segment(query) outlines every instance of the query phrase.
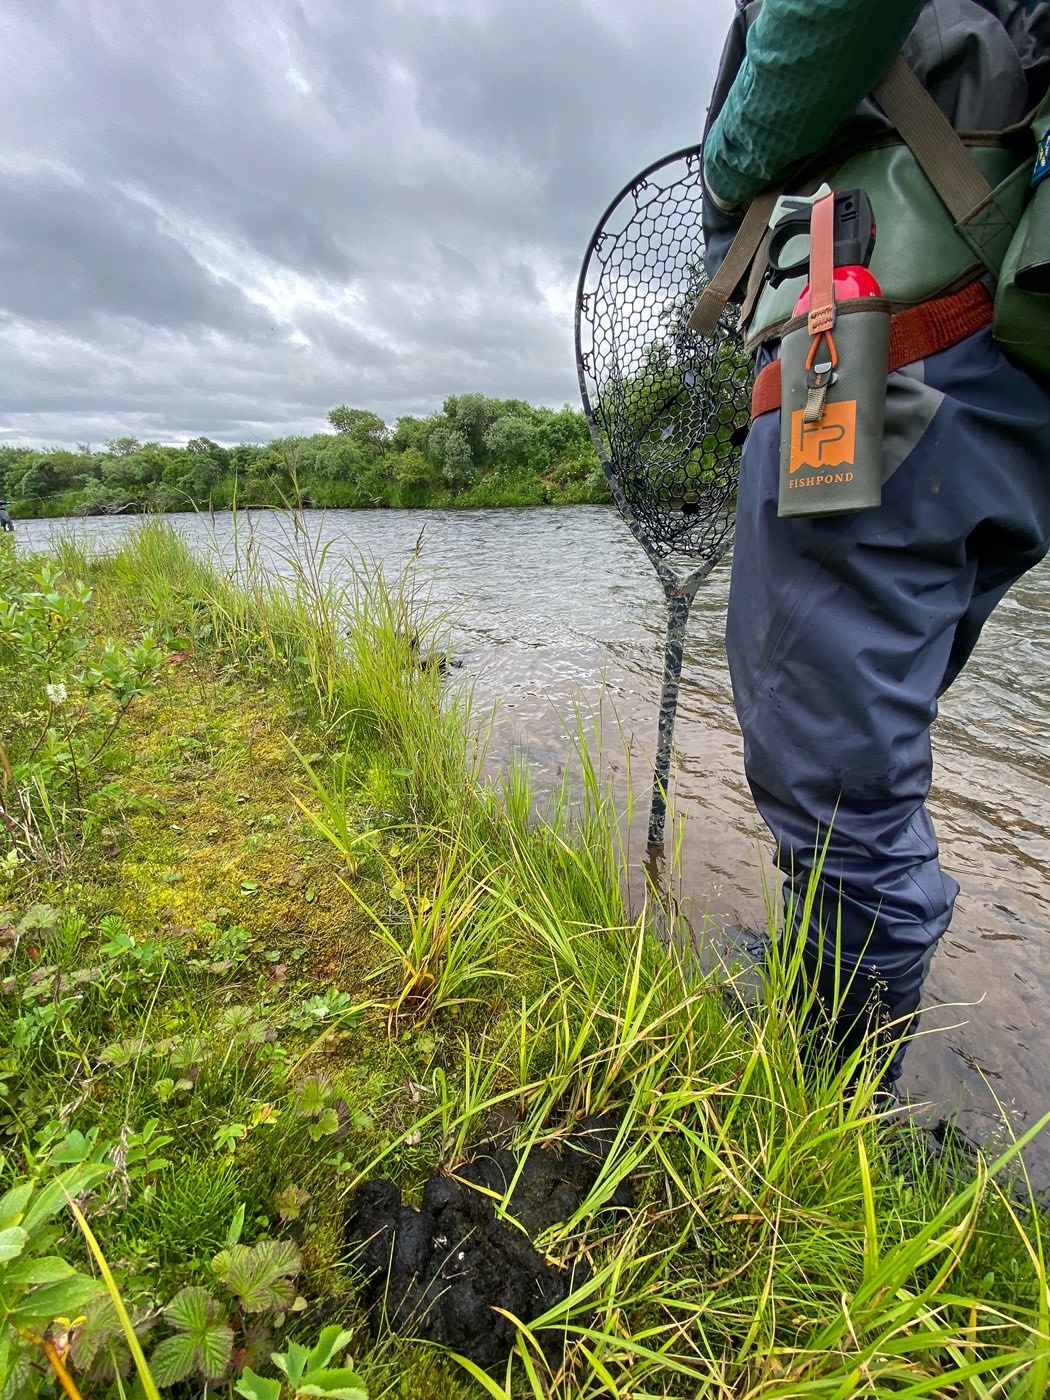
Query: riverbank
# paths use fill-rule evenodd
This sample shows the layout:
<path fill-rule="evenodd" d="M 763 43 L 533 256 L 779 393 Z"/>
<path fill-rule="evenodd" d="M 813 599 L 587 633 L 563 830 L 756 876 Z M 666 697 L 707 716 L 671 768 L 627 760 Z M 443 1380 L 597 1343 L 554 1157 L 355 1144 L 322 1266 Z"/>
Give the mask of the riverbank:
<path fill-rule="evenodd" d="M 583 756 L 583 802 L 536 823 L 525 773 L 513 773 L 501 794 L 483 785 L 466 715 L 445 690 L 440 629 L 423 617 L 410 587 L 357 571 L 351 587 L 325 584 L 308 550 L 283 585 L 250 573 L 235 587 L 198 562 L 162 527 L 148 523 L 107 560 L 59 545 L 51 575 L 36 562 L 4 556 L 3 679 L 7 687 L 4 879 L 4 1183 L 99 1165 L 87 1212 L 165 1388 L 213 1379 L 225 1394 L 245 1367 L 274 1374 L 268 1356 L 338 1323 L 368 1395 L 754 1396 L 996 1393 L 995 1379 L 1016 1376 L 1011 1394 L 1041 1395 L 1050 1353 L 1039 1216 L 965 1163 L 909 1166 L 913 1137 L 875 1122 L 863 1092 L 845 1108 L 840 1085 L 804 1086 L 781 986 L 752 1009 L 661 943 L 662 918 L 629 919 L 622 898 L 618 822 Z M 361 1182 L 387 1175 L 415 1202 L 432 1173 L 456 1171 L 486 1142 L 517 1153 L 565 1155 L 565 1140 L 599 1118 L 609 1136 L 596 1173 L 536 1239 L 542 1262 L 563 1273 L 582 1258 L 576 1289 L 521 1331 L 516 1354 L 488 1373 L 370 1327 L 361 1308 L 362 1252 L 345 1238 L 344 1217 Z M 88 1395 L 118 1393 L 100 1377 L 118 1332 L 102 1304 L 85 1300 L 69 1363 Z M 44 1347 L 22 1336 L 18 1353 L 50 1394 Z M 49 1248 L 87 1269 L 87 1254 L 70 1238 Z"/>
<path fill-rule="evenodd" d="M 583 412 L 566 406 L 559 410 L 534 407 L 520 400 L 491 399 L 475 393 L 447 397 L 441 411 L 424 418 L 402 417 L 392 428 L 368 410 L 339 406 L 327 415 L 332 431 L 227 447 L 200 436 L 181 446 L 142 443 L 133 437 L 115 438 L 96 451 L 85 443 L 72 450 L 0 444 L 0 494 L 9 498 L 15 519 L 229 509 L 233 507 L 328 508 L 467 508 L 604 503 L 611 499 Z"/>
<path fill-rule="evenodd" d="M 460 491 L 438 486 L 425 494 L 405 498 L 393 488 L 379 495 L 362 493 L 354 487 L 307 479 L 275 483 L 243 482 L 233 476 L 219 480 L 208 494 L 196 498 L 181 491 L 147 487 L 133 491 L 61 490 L 47 497 L 16 497 L 9 506 L 13 530 L 20 521 L 205 513 L 210 515 L 265 510 L 285 511 L 372 510 L 470 510 L 608 504 L 613 500 L 601 473 L 590 469 L 541 478 L 524 472 L 493 474 Z"/>

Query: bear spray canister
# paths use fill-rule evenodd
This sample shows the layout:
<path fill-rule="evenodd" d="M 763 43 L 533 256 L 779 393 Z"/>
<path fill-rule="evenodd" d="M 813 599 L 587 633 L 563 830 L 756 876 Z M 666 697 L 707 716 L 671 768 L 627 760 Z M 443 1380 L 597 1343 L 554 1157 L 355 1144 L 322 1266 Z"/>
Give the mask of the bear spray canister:
<path fill-rule="evenodd" d="M 810 279 L 783 334 L 781 345 L 781 441 L 778 513 L 780 517 L 829 515 L 875 507 L 881 503 L 883 432 L 888 373 L 890 312 L 873 276 L 859 262 L 835 266 L 835 193 L 829 193 L 812 204 L 810 251 Z"/>

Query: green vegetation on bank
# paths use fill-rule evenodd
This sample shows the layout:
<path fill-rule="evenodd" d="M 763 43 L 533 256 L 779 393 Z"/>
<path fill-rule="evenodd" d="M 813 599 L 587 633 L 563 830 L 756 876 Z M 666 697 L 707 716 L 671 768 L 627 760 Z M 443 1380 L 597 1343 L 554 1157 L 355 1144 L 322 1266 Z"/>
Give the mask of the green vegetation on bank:
<path fill-rule="evenodd" d="M 442 678 L 440 623 L 422 614 L 411 587 L 359 569 L 346 589 L 325 582 L 324 562 L 305 533 L 283 580 L 246 569 L 222 579 L 159 524 L 148 522 L 110 558 L 86 556 L 68 542 L 42 560 L 0 539 L 0 682 L 8 699 L 0 733 L 0 1349 L 0 1396 L 89 1396 L 408 1397 L 710 1398 L 1043 1396 L 1050 1362 L 1044 1216 L 1027 1197 L 1016 1151 L 993 1176 L 981 1161 L 923 1160 L 919 1135 L 872 1112 L 873 1049 L 846 1068 L 861 1087 L 845 1096 L 843 1079 L 806 1078 L 787 998 L 793 961 L 774 962 L 758 995 L 701 970 L 657 891 L 637 917 L 625 904 L 622 825 L 580 737 L 575 798 L 562 792 L 542 821 L 523 771 L 485 785 L 464 699 Z M 597 1113 L 612 1114 L 617 1138 L 587 1199 L 536 1243 L 555 1265 L 584 1257 L 591 1271 L 565 1302 L 523 1328 L 507 1364 L 491 1374 L 366 1323 L 343 1215 L 359 1182 L 386 1174 L 412 1199 L 433 1171 L 454 1172 L 483 1142 L 554 1151 L 576 1124 Z M 608 1206 L 628 1177 L 634 1204 Z M 65 1205 L 73 1196 L 99 1254 Z"/>
<path fill-rule="evenodd" d="M 83 444 L 74 451 L 0 446 L 0 494 L 6 495 L 15 518 L 230 508 L 234 505 L 365 508 L 518 506 L 607 502 L 609 496 L 583 414 L 567 406 L 559 410 L 533 407 L 521 400 L 497 400 L 475 393 L 446 398 L 442 410 L 425 418 L 401 417 L 392 429 L 371 411 L 341 406 L 327 414 L 333 432 L 226 447 L 200 436 L 177 448 L 125 437 L 108 441 L 100 451 Z"/>

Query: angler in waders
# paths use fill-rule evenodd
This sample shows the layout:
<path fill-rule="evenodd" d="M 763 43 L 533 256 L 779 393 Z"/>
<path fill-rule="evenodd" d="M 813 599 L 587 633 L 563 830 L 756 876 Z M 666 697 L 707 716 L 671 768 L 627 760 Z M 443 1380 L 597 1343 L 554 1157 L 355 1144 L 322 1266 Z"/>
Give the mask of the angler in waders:
<path fill-rule="evenodd" d="M 826 1009 L 816 1038 L 838 1063 L 872 1023 L 888 1031 L 886 1085 L 896 1080 L 934 947 L 948 926 L 959 885 L 941 866 L 926 804 L 932 773 L 930 730 L 939 698 L 964 666 L 991 611 L 1014 582 L 1044 556 L 1050 543 L 1050 373 L 1050 308 L 1038 313 L 1035 335 L 1043 347 L 1024 367 L 999 316 L 1004 257 L 1023 209 L 1036 205 L 1047 160 L 1029 126 L 1050 80 L 1050 3 L 979 0 L 768 0 L 740 7 L 725 50 L 704 137 L 705 235 L 710 286 L 690 323 L 703 330 L 728 299 L 739 303 L 749 346 L 758 355 L 751 424 L 741 463 L 727 646 L 749 785 L 777 846 L 789 916 L 797 931 L 811 871 L 820 870 L 814 915 L 804 933 L 805 967 Z M 1050 264 L 1050 217 L 1044 217 L 1036 260 Z"/>

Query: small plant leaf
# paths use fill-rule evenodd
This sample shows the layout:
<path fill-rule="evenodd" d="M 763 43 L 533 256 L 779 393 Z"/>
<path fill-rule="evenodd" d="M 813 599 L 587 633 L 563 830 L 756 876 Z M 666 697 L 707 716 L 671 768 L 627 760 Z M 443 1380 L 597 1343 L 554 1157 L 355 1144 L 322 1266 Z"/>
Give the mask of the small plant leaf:
<path fill-rule="evenodd" d="M 275 1365 L 284 1373 L 293 1389 L 297 1391 L 301 1379 L 305 1371 L 311 1353 L 306 1347 L 292 1342 L 284 1353 L 273 1353 L 272 1358 Z"/>
<path fill-rule="evenodd" d="M 19 1223 L 23 1212 L 34 1188 L 34 1182 L 28 1181 L 11 1189 L 0 1198 L 0 1230 Z"/>
<path fill-rule="evenodd" d="M 98 1140 L 98 1128 L 94 1127 L 82 1134 L 78 1128 L 72 1128 L 57 1148 L 53 1148 L 49 1159 L 55 1166 L 72 1166 L 79 1162 L 87 1162 L 95 1148 L 95 1144 Z"/>
<path fill-rule="evenodd" d="M 195 1367 L 196 1347 L 192 1337 L 185 1333 L 162 1340 L 154 1350 L 150 1359 L 150 1367 L 155 1380 L 159 1386 L 168 1386 L 183 1380 L 191 1374 Z"/>
<path fill-rule="evenodd" d="M 296 1110 L 299 1115 L 305 1117 L 312 1117 L 320 1114 L 326 1106 L 331 1093 L 331 1084 L 322 1075 L 310 1075 L 298 1085 L 297 1092 Z"/>
<path fill-rule="evenodd" d="M 280 1381 L 269 1378 L 259 1377 L 250 1367 L 245 1367 L 240 1378 L 235 1387 L 235 1393 L 249 1400 L 280 1400 L 282 1386 Z"/>
<path fill-rule="evenodd" d="M 353 1339 L 353 1334 L 337 1325 L 330 1325 L 322 1330 L 317 1342 L 310 1352 L 307 1367 L 309 1371 L 327 1367 L 333 1358 L 347 1347 Z"/>
<path fill-rule="evenodd" d="M 73 1276 L 76 1271 L 67 1262 L 57 1257 L 51 1256 L 43 1258 L 26 1258 L 6 1269 L 4 1275 L 4 1283 L 7 1288 L 21 1288 L 60 1282 Z"/>
<path fill-rule="evenodd" d="M 297 1390 L 297 1395 L 307 1395 L 326 1396 L 333 1400 L 369 1400 L 366 1388 L 354 1371 L 343 1369 L 312 1371 L 304 1377 Z"/>
<path fill-rule="evenodd" d="M 295 1291 L 292 1280 L 302 1269 L 301 1257 L 296 1246 L 290 1241 L 263 1240 L 251 1247 L 237 1245 L 216 1255 L 211 1266 L 228 1289 L 237 1297 L 246 1313 L 285 1309 L 294 1301 Z"/>
<path fill-rule="evenodd" d="M 184 1335 L 164 1339 L 154 1351 L 150 1364 L 159 1385 L 175 1384 L 197 1370 L 207 1380 L 216 1379 L 224 1373 L 232 1352 L 233 1332 L 226 1324 L 220 1306 L 208 1291 L 198 1286 L 188 1286 L 180 1291 L 164 1310 L 166 1320 Z"/>
<path fill-rule="evenodd" d="M 238 1244 L 226 1247 L 212 1258 L 212 1270 L 222 1282 L 226 1283 L 232 1271 L 236 1270 L 240 1265 L 243 1257 L 251 1254 L 250 1247 Z"/>
<path fill-rule="evenodd" d="M 17 1257 L 21 1253 L 29 1239 L 29 1234 L 23 1229 L 18 1226 L 12 1225 L 0 1231 L 0 1263 Z"/>
<path fill-rule="evenodd" d="M 310 1193 L 294 1184 L 290 1184 L 273 1196 L 273 1203 L 282 1221 L 291 1221 L 299 1218 L 303 1207 L 310 1199 Z"/>
<path fill-rule="evenodd" d="M 105 1179 L 112 1170 L 111 1164 L 85 1163 L 71 1167 L 46 1185 L 30 1203 L 21 1222 L 22 1227 L 32 1235 L 41 1223 L 49 1219 L 67 1204 Z"/>
<path fill-rule="evenodd" d="M 290 1240 L 262 1240 L 253 1248 L 259 1263 L 275 1276 L 292 1278 L 298 1275 L 302 1268 L 302 1260 L 297 1246 Z"/>
<path fill-rule="evenodd" d="M 175 1327 L 182 1331 L 191 1332 L 201 1331 L 222 1315 L 219 1304 L 206 1289 L 199 1286 L 188 1286 L 179 1291 L 164 1310 L 165 1318 Z"/>
<path fill-rule="evenodd" d="M 255 1020 L 255 1014 L 250 1007 L 238 1005 L 225 1008 L 216 1025 L 217 1031 L 224 1035 L 234 1035 L 243 1033 L 250 1030 Z"/>
<path fill-rule="evenodd" d="M 186 1037 L 182 1043 L 173 1048 L 170 1058 L 171 1064 L 177 1068 L 187 1068 L 201 1063 L 209 1057 L 209 1051 L 203 1040 L 198 1037 Z"/>
<path fill-rule="evenodd" d="M 198 1369 L 206 1379 L 216 1379 L 222 1376 L 228 1365 L 233 1349 L 234 1335 L 230 1327 L 224 1325 L 210 1327 L 199 1343 Z"/>
<path fill-rule="evenodd" d="M 243 1229 L 246 1207 L 243 1201 L 233 1215 L 226 1237 L 226 1249 L 232 1249 L 239 1242 Z"/>
<path fill-rule="evenodd" d="M 340 1125 L 338 1114 L 332 1106 L 323 1110 L 314 1122 L 309 1125 L 308 1132 L 312 1140 L 317 1141 L 324 1136 L 331 1136 L 338 1132 Z"/>
<path fill-rule="evenodd" d="M 70 1356 L 77 1370 L 86 1371 L 99 1356 L 104 1356 L 121 1371 L 123 1362 L 132 1360 L 123 1332 L 122 1320 L 118 1316 L 111 1297 L 103 1293 L 86 1307 L 82 1323 L 75 1328 L 70 1349 Z M 147 1309 L 138 1309 L 131 1320 L 134 1333 L 138 1338 L 145 1335 L 155 1323 L 155 1316 Z"/>
<path fill-rule="evenodd" d="M 60 1316 L 74 1317 L 84 1306 L 103 1291 L 103 1284 L 84 1275 L 75 1274 L 63 1281 L 47 1284 L 33 1290 L 16 1309 L 9 1314 L 10 1320 L 21 1326 L 39 1320 L 49 1321 Z"/>
<path fill-rule="evenodd" d="M 111 1067 L 120 1068 L 130 1065 L 140 1058 L 146 1047 L 146 1042 L 141 1039 L 132 1038 L 115 1042 L 105 1047 L 98 1057 L 100 1063 Z"/>

